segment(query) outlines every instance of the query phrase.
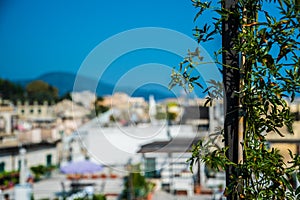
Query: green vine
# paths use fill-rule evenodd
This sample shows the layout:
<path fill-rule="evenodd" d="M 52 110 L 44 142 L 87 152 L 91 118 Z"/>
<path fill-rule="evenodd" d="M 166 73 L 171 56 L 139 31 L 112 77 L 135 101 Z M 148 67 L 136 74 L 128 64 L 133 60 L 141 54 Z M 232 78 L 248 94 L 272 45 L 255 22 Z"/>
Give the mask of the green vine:
<path fill-rule="evenodd" d="M 223 136 L 222 129 L 202 140 L 194 147 L 192 156 L 189 160 L 191 169 L 195 162 L 202 161 L 216 170 L 224 170 L 230 166 L 234 167 L 236 173 L 230 176 L 231 184 L 227 186 L 224 195 L 233 196 L 237 199 L 300 199 L 300 187 L 296 188 L 290 180 L 295 179 L 300 180 L 299 168 L 300 164 L 299 154 L 294 155 L 290 150 L 291 162 L 285 163 L 282 154 L 275 148 L 270 149 L 267 144 L 266 135 L 277 133 L 284 138 L 284 134 L 280 131 L 282 127 L 286 127 L 291 134 L 292 132 L 293 116 L 288 105 L 300 91 L 300 61 L 299 57 L 300 51 L 300 27 L 299 0 L 239 0 L 235 9 L 229 10 L 221 7 L 225 0 L 221 0 L 217 6 L 210 2 L 203 2 L 199 0 L 192 0 L 193 5 L 200 10 L 195 17 L 195 21 L 202 16 L 204 12 L 213 12 L 217 14 L 211 21 L 199 27 L 194 28 L 194 36 L 199 44 L 208 43 L 218 35 L 222 35 L 222 21 L 227 20 L 230 15 L 236 16 L 237 22 L 240 26 L 238 36 L 234 41 L 234 50 L 240 54 L 242 60 L 239 71 L 241 81 L 240 86 L 240 91 L 234 91 L 239 98 L 239 115 L 243 122 L 243 141 L 241 145 L 243 157 L 238 164 L 230 161 L 226 156 L 227 146 L 221 147 L 216 144 L 216 139 Z M 180 85 L 190 92 L 196 86 L 203 87 L 198 81 L 199 77 L 192 77 L 192 71 L 201 66 L 202 57 L 197 49 L 185 58 L 178 68 L 174 69 L 171 76 L 172 80 L 169 86 Z M 208 93 L 207 102 L 211 103 L 215 99 L 223 97 L 222 84 L 212 80 L 209 87 L 204 91 Z M 219 65 L 222 72 L 222 67 L 232 67 L 223 65 L 218 59 L 223 50 L 221 49 L 215 53 L 215 63 Z M 271 12 L 265 8 L 271 8 Z"/>

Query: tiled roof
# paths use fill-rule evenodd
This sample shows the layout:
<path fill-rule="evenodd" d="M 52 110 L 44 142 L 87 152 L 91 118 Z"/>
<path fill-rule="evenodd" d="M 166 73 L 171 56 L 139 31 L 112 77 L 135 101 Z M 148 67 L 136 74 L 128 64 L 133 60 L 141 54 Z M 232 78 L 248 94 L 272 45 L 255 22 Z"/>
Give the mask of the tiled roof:
<path fill-rule="evenodd" d="M 198 106 L 189 106 L 184 108 L 184 112 L 181 120 L 182 120 L 183 123 L 185 123 L 189 120 L 207 119 L 209 119 L 209 109 L 208 107 Z"/>
<path fill-rule="evenodd" d="M 143 145 L 141 147 L 138 153 L 171 153 L 182 152 L 186 152 L 190 151 L 193 145 L 198 143 L 199 139 L 200 138 L 192 138 L 188 139 L 182 138 L 175 138 L 175 139 L 167 141 L 157 141 Z"/>

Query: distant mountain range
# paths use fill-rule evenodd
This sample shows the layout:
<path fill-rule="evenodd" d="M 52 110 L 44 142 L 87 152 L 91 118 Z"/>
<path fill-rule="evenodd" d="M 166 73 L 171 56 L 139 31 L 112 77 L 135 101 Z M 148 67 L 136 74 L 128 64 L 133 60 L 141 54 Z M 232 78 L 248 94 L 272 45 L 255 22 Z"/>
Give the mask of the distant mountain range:
<path fill-rule="evenodd" d="M 28 80 L 21 80 L 13 81 L 25 87 L 29 83 L 35 80 L 41 80 L 57 88 L 58 88 L 60 96 L 72 91 L 77 92 L 82 91 L 89 90 L 93 92 L 94 88 L 97 84 L 96 92 L 98 96 L 110 95 L 115 92 L 123 92 L 128 94 L 134 97 L 144 97 L 147 101 L 150 95 L 152 95 L 158 100 L 173 97 L 175 97 L 175 95 L 164 87 L 155 85 L 146 85 L 135 90 L 133 94 L 129 94 L 129 92 L 132 89 L 125 86 L 120 88 L 119 86 L 117 90 L 114 89 L 114 85 L 102 82 L 98 82 L 97 80 L 83 76 L 78 76 L 75 74 L 63 72 L 51 72 L 53 73 L 48 73 L 40 76 L 34 79 Z M 81 84 L 77 84 L 75 89 L 74 86 L 75 81 Z"/>

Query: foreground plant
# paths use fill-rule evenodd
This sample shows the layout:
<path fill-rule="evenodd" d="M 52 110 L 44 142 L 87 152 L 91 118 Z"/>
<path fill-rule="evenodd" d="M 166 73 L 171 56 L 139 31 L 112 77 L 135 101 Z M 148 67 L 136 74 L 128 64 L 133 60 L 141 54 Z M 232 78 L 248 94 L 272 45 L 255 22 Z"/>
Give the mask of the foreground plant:
<path fill-rule="evenodd" d="M 237 1 L 221 0 L 216 6 L 211 2 L 203 2 L 199 0 L 192 0 L 194 6 L 199 9 L 195 19 L 200 18 L 206 10 L 215 13 L 212 21 L 194 29 L 194 35 L 199 44 L 207 43 L 219 35 L 225 34 L 224 29 L 224 24 L 235 24 L 237 32 L 230 38 L 223 37 L 223 47 L 215 53 L 216 59 L 215 63 L 219 65 L 224 78 L 223 84 L 212 80 L 209 87 L 207 101 L 211 103 L 215 99 L 225 97 L 224 105 L 229 104 L 228 97 L 234 96 L 237 102 L 230 112 L 225 112 L 225 119 L 235 112 L 242 128 L 242 139 L 238 145 L 242 153 L 241 157 L 238 161 L 231 159 L 228 149 L 233 148 L 229 145 L 219 146 L 215 143 L 216 137 L 221 137 L 228 140 L 228 133 L 224 134 L 224 130 L 220 130 L 202 141 L 193 149 L 193 154 L 189 161 L 192 167 L 195 162 L 202 161 L 216 170 L 229 170 L 225 195 L 229 199 L 300 199 L 300 187 L 296 188 L 295 181 L 300 181 L 299 167 L 300 159 L 298 154 L 293 154 L 290 150 L 290 162 L 285 163 L 282 154 L 276 149 L 268 147 L 266 138 L 266 134 L 278 134 L 284 138 L 281 128 L 285 126 L 292 135 L 293 115 L 290 111 L 288 102 L 292 102 L 300 89 L 300 61 L 299 57 L 300 51 L 299 39 L 300 35 L 300 19 L 299 8 L 300 2 L 296 0 L 241 0 Z M 193 75 L 193 70 L 201 66 L 201 58 L 197 49 L 180 63 L 179 69 L 173 71 L 172 75 L 171 87 L 177 84 L 186 87 L 190 92 L 196 85 L 203 87 L 199 82 L 199 77 Z M 238 79 L 238 86 L 230 94 L 226 88 L 223 96 L 222 88 L 225 81 Z M 236 59 L 234 64 L 228 64 L 224 59 L 230 52 L 233 60 Z M 225 45 L 228 40 L 231 46 L 228 50 Z M 221 53 L 223 57 L 223 62 L 218 61 Z M 228 2 L 232 3 L 230 7 L 223 6 Z"/>

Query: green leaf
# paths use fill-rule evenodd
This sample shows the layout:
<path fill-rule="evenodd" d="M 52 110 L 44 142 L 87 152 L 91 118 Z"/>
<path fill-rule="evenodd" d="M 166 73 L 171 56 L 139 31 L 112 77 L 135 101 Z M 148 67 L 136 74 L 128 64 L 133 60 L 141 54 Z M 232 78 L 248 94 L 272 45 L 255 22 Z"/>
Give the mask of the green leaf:
<path fill-rule="evenodd" d="M 287 178 L 281 177 L 280 176 L 280 180 L 284 183 L 285 188 L 286 187 L 291 191 L 293 191 L 293 188 L 288 180 L 285 179 Z"/>
<path fill-rule="evenodd" d="M 295 192 L 296 195 L 299 195 L 300 193 L 300 186 L 298 186 Z"/>
<path fill-rule="evenodd" d="M 203 89 L 203 86 L 198 82 L 194 82 L 194 84 L 195 84 L 199 87 Z"/>
<path fill-rule="evenodd" d="M 193 82 L 199 79 L 201 77 L 199 76 L 195 76 L 197 77 L 193 77 L 188 80 L 191 82 Z"/>

